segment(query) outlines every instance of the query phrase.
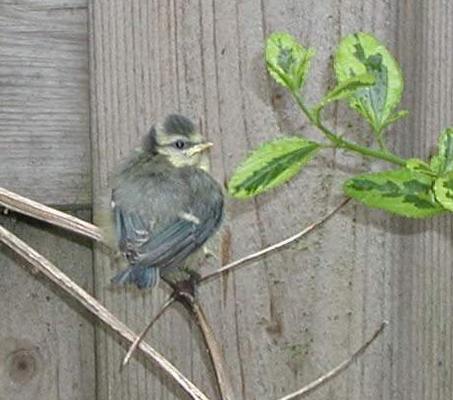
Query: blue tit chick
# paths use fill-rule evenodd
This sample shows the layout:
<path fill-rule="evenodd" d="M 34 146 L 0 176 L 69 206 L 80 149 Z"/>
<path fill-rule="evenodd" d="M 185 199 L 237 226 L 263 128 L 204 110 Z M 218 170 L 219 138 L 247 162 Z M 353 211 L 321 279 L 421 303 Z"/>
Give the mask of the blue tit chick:
<path fill-rule="evenodd" d="M 204 140 L 189 119 L 179 115 L 169 115 L 162 125 L 155 125 L 145 137 L 142 148 L 134 154 L 123 164 L 115 178 L 112 199 L 113 224 L 119 250 L 128 263 L 128 267 L 116 275 L 111 281 L 116 284 L 134 284 L 141 289 L 154 287 L 161 276 L 184 267 L 187 258 L 202 247 L 205 242 L 217 231 L 222 221 L 224 200 L 221 186 L 209 175 L 206 151 L 212 144 Z"/>

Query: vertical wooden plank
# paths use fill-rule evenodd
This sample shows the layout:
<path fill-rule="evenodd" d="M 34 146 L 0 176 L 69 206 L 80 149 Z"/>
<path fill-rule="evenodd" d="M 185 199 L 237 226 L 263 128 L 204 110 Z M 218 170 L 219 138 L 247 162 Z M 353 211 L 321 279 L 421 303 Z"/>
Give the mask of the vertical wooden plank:
<path fill-rule="evenodd" d="M 400 322 L 393 331 L 392 356 L 393 364 L 392 385 L 393 393 L 402 399 L 435 399 L 450 398 L 453 388 L 453 377 L 451 372 L 453 335 L 452 330 L 452 218 L 448 216 L 425 221 L 400 224 L 392 223 L 392 229 L 400 235 L 393 245 L 392 261 L 394 285 L 392 289 L 392 300 L 395 305 L 392 318 Z M 453 38 L 453 8 L 450 2 L 431 0 L 417 6 L 408 0 L 399 3 L 397 18 L 397 49 L 406 77 L 406 95 L 404 99 L 405 106 L 411 110 L 411 116 L 400 124 L 400 132 L 395 132 L 394 140 L 401 153 L 407 155 L 412 154 L 424 158 L 431 156 L 436 148 L 436 139 L 441 130 L 452 125 L 453 119 L 451 114 L 452 104 L 453 77 L 451 73 L 453 61 L 450 49 Z"/>
<path fill-rule="evenodd" d="M 368 0 L 286 1 L 210 1 L 162 2 L 129 1 L 95 1 L 90 10 L 92 94 L 91 104 L 96 215 L 101 209 L 102 194 L 108 185 L 108 175 L 119 158 L 138 142 L 153 120 L 175 110 L 200 120 L 203 131 L 215 144 L 211 158 L 214 175 L 223 182 L 249 150 L 268 138 L 294 132 L 319 139 L 319 134 L 309 127 L 287 95 L 268 79 L 262 63 L 263 38 L 274 30 L 287 30 L 318 51 L 306 91 L 307 102 L 314 103 L 333 81 L 329 58 L 342 35 L 363 29 L 379 36 L 408 68 L 405 103 L 416 117 L 397 124 L 391 131 L 392 142 L 405 155 L 427 155 L 427 147 L 435 142 L 436 132 L 427 133 L 429 126 L 448 122 L 450 83 L 443 85 L 429 75 L 424 54 L 432 41 L 442 43 L 429 50 L 438 60 L 436 67 L 447 81 L 452 56 L 445 50 L 451 30 L 447 17 L 451 13 L 446 2 L 432 0 L 421 10 L 409 2 Z M 340 378 L 313 394 L 310 398 L 391 399 L 437 399 L 450 390 L 451 334 L 451 218 L 443 217 L 428 222 L 412 222 L 352 204 L 309 238 L 285 251 L 201 287 L 200 296 L 226 354 L 238 399 L 278 397 L 307 383 L 347 357 L 386 318 L 392 324 L 365 357 Z M 229 201 L 227 224 L 232 232 L 232 258 L 241 256 L 295 232 L 341 200 L 341 183 L 348 175 L 386 165 L 335 152 L 313 162 L 296 180 L 277 191 L 248 202 Z M 100 331 L 97 345 L 100 399 L 155 397 L 166 399 L 182 397 L 161 376 L 137 362 L 120 376 L 117 369 L 124 352 L 110 336 Z M 180 311 L 167 314 L 150 336 L 150 340 L 206 391 L 213 396 L 212 377 L 194 330 Z M 108 283 L 114 272 L 100 257 L 96 265 L 96 289 L 103 301 L 136 330 L 143 326 L 166 296 L 160 288 L 147 293 L 111 290 Z M 360 142 L 369 141 L 365 125 L 351 112 L 340 106 L 327 113 L 329 124 Z M 425 101 L 428 96 L 438 98 L 440 113 Z M 435 25 L 428 35 L 418 27 Z M 439 363 L 439 349 L 446 353 Z"/>
<path fill-rule="evenodd" d="M 12 2 L 0 1 L 0 179 L 2 186 L 48 204 L 68 205 L 73 204 L 87 204 L 91 203 L 90 150 L 88 121 L 88 52 L 87 29 L 87 0 L 53 1 L 21 0 Z M 36 185 L 37 178 L 41 184 Z"/>
<path fill-rule="evenodd" d="M 0 337 L 0 398 L 11 400 L 26 400 L 95 399 L 95 383 L 94 334 L 93 321 L 80 306 L 72 302 L 56 288 L 40 276 L 33 276 L 28 269 L 23 268 L 23 261 L 18 259 L 6 247 L 1 247 L 0 256 L 0 308 L 1 312 Z M 0 218 L 1 224 L 18 236 L 26 239 L 28 243 L 57 265 L 87 291 L 92 291 L 92 266 L 91 243 L 42 223 L 10 214 Z M 75 215 L 81 218 L 89 218 L 89 212 L 79 212 Z"/>
<path fill-rule="evenodd" d="M 88 123 L 88 71 L 87 0 L 21 0 L 16 1 L 0 1 L 0 179 L 1 185 L 42 202 L 78 209 L 77 216 L 89 219 L 91 213 L 82 207 L 91 202 L 90 149 Z M 83 310 L 46 281 L 22 268 L 23 261 L 16 258 L 8 249 L 0 247 L 0 398 L 13 400 L 70 398 L 75 399 L 95 399 L 94 329 L 92 320 Z M 0 217 L 0 223 L 28 242 L 57 265 L 87 290 L 93 290 L 91 243 L 62 231 L 12 214 Z"/>
<path fill-rule="evenodd" d="M 379 254 L 380 245 L 366 242 L 377 230 L 350 226 L 351 215 L 344 213 L 303 244 L 266 260 L 260 270 L 237 271 L 233 308 L 237 317 L 235 331 L 230 331 L 223 337 L 235 337 L 242 361 L 242 374 L 236 369 L 237 384 L 243 398 L 264 397 L 273 398 L 299 386 L 317 376 L 353 351 L 358 341 L 351 341 L 351 331 L 363 338 L 378 324 L 384 313 L 380 285 L 373 281 L 374 275 L 366 272 L 371 268 L 367 258 L 371 257 L 378 268 L 384 256 Z M 366 25 L 368 21 L 363 10 L 360 20 L 353 17 L 370 3 L 340 5 L 336 2 L 276 2 L 238 2 L 235 10 L 230 4 L 215 5 L 220 16 L 216 24 L 219 40 L 218 51 L 229 55 L 219 61 L 220 102 L 228 112 L 223 127 L 224 152 L 233 153 L 228 173 L 249 148 L 268 138 L 295 131 L 311 137 L 317 134 L 308 128 L 287 95 L 273 84 L 268 85 L 262 65 L 262 36 L 276 30 L 287 30 L 318 50 L 306 96 L 309 102 L 319 98 L 320 90 L 325 91 L 329 82 L 329 58 L 344 26 L 343 34 L 362 28 L 352 24 L 356 19 Z M 318 165 L 328 169 L 326 174 L 309 168 L 294 182 L 279 191 L 257 199 L 254 209 L 250 205 L 234 204 L 234 233 L 250 230 L 256 234 L 235 234 L 233 249 L 240 254 L 275 241 L 311 221 L 327 207 L 339 202 L 340 182 L 347 174 L 341 170 L 329 170 L 330 165 L 320 160 Z M 321 398 L 334 394 L 342 399 L 356 388 L 352 377 L 326 387 L 312 397 Z M 388 6 L 377 4 L 375 12 L 380 18 L 370 18 L 382 32 L 383 21 L 390 13 Z M 337 161 L 351 169 L 360 168 L 360 163 L 338 154 Z M 354 376 L 364 381 L 364 370 L 362 366 Z M 224 317 L 225 313 L 213 308 L 212 315 Z M 238 113 L 245 123 L 237 129 Z M 360 385 L 353 396 L 360 397 Z M 236 102 L 245 104 L 239 111 Z M 364 300 L 369 303 L 365 309 L 361 304 Z M 334 114 L 331 118 L 333 125 L 337 122 Z M 379 393 L 380 388 L 373 388 L 373 393 Z M 338 121 L 340 129 L 347 125 Z M 380 379 L 381 367 L 376 374 Z M 358 242 L 351 247 L 351 240 Z M 226 321 L 235 320 L 227 316 Z M 208 299 L 210 305 L 216 303 Z"/>
<path fill-rule="evenodd" d="M 92 80 L 91 99 L 94 196 L 94 217 L 96 222 L 97 213 L 105 204 L 103 195 L 108 185 L 108 177 L 118 160 L 136 146 L 157 117 L 177 111 L 179 99 L 178 77 L 182 70 L 177 69 L 176 52 L 181 7 L 178 2 L 142 1 L 98 1 L 91 3 L 90 13 L 91 67 Z M 120 374 L 119 367 L 125 352 L 114 339 L 100 327 L 98 334 L 97 351 L 98 380 L 98 398 L 139 399 L 146 397 L 164 399 L 182 398 L 182 394 L 157 370 L 144 359 L 135 360 Z M 138 331 L 150 320 L 169 293 L 160 289 L 138 293 L 130 290 L 113 290 L 108 283 L 116 271 L 112 270 L 109 261 L 98 255 L 96 259 L 96 293 L 103 302 L 132 328 Z M 193 333 L 184 311 L 177 307 L 165 315 L 153 329 L 150 341 L 190 378 L 193 365 L 192 352 L 199 352 L 198 344 L 193 345 Z M 212 385 L 202 387 L 205 392 L 213 394 Z M 202 364 L 195 366 L 196 370 L 207 370 Z"/>

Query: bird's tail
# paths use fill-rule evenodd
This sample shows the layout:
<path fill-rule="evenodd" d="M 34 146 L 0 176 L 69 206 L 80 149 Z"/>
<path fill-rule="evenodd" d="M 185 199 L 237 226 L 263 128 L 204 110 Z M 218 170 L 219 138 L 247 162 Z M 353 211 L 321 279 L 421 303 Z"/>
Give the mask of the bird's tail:
<path fill-rule="evenodd" d="M 114 284 L 119 285 L 130 284 L 134 284 L 140 289 L 148 288 L 153 287 L 158 283 L 159 279 L 159 272 L 158 268 L 151 267 L 131 266 L 114 276 L 111 281 Z"/>

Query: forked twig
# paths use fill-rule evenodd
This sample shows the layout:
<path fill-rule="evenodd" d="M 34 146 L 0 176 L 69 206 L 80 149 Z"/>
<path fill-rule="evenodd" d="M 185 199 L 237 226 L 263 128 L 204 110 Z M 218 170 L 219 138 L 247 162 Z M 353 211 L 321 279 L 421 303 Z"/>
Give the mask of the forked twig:
<path fill-rule="evenodd" d="M 194 296 L 186 292 L 178 292 L 178 294 L 182 299 L 181 303 L 190 311 L 199 327 L 209 353 L 216 377 L 216 380 L 222 400 L 234 400 L 234 394 L 231 382 L 227 369 L 225 360 L 222 349 L 216 339 L 212 328 L 209 323 L 207 318 L 201 305 Z"/>
<path fill-rule="evenodd" d="M 177 381 L 177 383 L 195 399 L 207 399 L 205 395 L 164 358 L 151 347 L 142 341 L 149 329 L 173 301 L 171 297 L 153 320 L 138 337 L 130 329 L 119 321 L 105 308 L 87 293 L 80 288 L 47 260 L 6 230 L 0 227 L 0 239 L 61 287 L 116 332 L 132 343 L 122 365 L 125 366 L 137 347 L 154 360 Z M 0 188 L 0 205 L 15 211 L 61 227 L 88 237 L 97 241 L 103 242 L 101 230 L 96 226 L 64 213 Z M 212 361 L 222 399 L 227 400 L 233 400 L 233 390 L 226 369 L 225 363 L 221 349 L 215 338 L 212 330 L 199 303 L 190 294 L 184 293 L 187 299 L 183 302 L 193 315 L 202 333 Z M 284 247 L 301 238 L 318 227 L 329 219 L 350 201 L 348 197 L 318 221 L 286 239 L 226 265 L 219 269 L 202 277 L 199 282 L 203 282 Z M 288 400 L 312 390 L 340 373 L 371 344 L 374 338 L 348 360 L 318 380 L 296 392 L 278 400 Z M 16 238 L 12 242 L 7 244 L 11 237 Z M 25 247 L 21 249 L 17 247 L 18 243 Z"/>
<path fill-rule="evenodd" d="M 121 369 L 125 367 L 129 361 L 135 351 L 150 329 L 154 324 L 163 314 L 176 300 L 175 294 L 172 294 L 167 300 L 161 307 L 159 311 L 143 330 L 137 337 L 129 348 L 127 353 L 123 360 L 121 365 Z"/>
<path fill-rule="evenodd" d="M 2 242 L 24 259 L 36 270 L 42 273 L 53 282 L 114 331 L 123 338 L 132 343 L 137 339 L 137 335 L 128 327 L 120 321 L 92 296 L 80 287 L 49 261 L 24 242 L 0 225 L 0 241 Z M 165 358 L 151 346 L 144 342 L 139 343 L 140 350 L 149 357 L 164 371 L 194 400 L 209 400 L 206 395 L 189 380 Z"/>
<path fill-rule="evenodd" d="M 16 194 L 0 187 L 0 205 L 12 210 L 80 234 L 97 241 L 103 241 L 102 232 L 98 227 L 75 217 Z M 213 272 L 202 276 L 200 283 L 213 278 L 219 275 L 273 252 L 286 246 L 301 238 L 327 221 L 350 201 L 350 198 L 346 198 L 318 221 L 308 226 L 301 231 L 283 240 L 251 254 L 230 263 Z"/>
<path fill-rule="evenodd" d="M 217 270 L 202 276 L 200 282 L 203 282 L 247 263 L 280 249 L 296 241 L 323 224 L 335 214 L 350 201 L 350 198 L 346 198 L 338 205 L 324 216 L 318 221 L 308 226 L 301 231 L 279 242 L 269 246 L 254 253 L 234 261 L 222 267 Z"/>
<path fill-rule="evenodd" d="M 229 376 L 226 367 L 226 363 L 221 349 L 215 337 L 213 330 L 208 321 L 201 305 L 193 295 L 182 289 L 177 285 L 170 282 L 166 281 L 173 291 L 171 297 L 165 302 L 156 315 L 136 339 L 129 349 L 122 363 L 122 368 L 127 364 L 134 352 L 149 330 L 168 308 L 171 305 L 176 301 L 180 302 L 190 313 L 199 327 L 206 345 L 213 367 L 216 377 L 216 381 L 222 400 L 233 400 L 233 390 Z"/>
<path fill-rule="evenodd" d="M 346 369 L 364 353 L 367 349 L 377 338 L 381 334 L 388 323 L 387 321 L 383 321 L 379 327 L 369 339 L 354 353 L 349 358 L 345 360 L 340 364 L 328 372 L 317 379 L 306 385 L 300 389 L 292 393 L 278 399 L 276 400 L 291 400 L 297 397 L 301 397 L 306 395 L 310 393 L 319 388 L 337 376 Z"/>

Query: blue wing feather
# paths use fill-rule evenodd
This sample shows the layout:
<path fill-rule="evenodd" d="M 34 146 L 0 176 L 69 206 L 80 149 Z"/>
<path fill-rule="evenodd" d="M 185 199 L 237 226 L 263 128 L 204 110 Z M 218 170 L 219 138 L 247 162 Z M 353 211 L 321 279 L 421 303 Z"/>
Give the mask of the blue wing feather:
<path fill-rule="evenodd" d="M 135 284 L 138 288 L 142 289 L 152 287 L 156 285 L 159 279 L 159 269 L 151 267 L 149 268 L 145 268 L 134 265 L 122 271 L 113 277 L 111 281 L 115 284 L 119 285 L 128 284 Z"/>
<path fill-rule="evenodd" d="M 187 206 L 201 223 L 196 223 L 178 216 L 176 209 L 172 220 L 167 221 L 165 225 L 159 224 L 155 227 L 147 218 L 156 219 L 148 212 L 147 217 L 143 217 L 138 211 L 140 207 L 129 204 L 130 197 L 115 196 L 114 191 L 114 218 L 120 249 L 130 264 L 129 268 L 115 276 L 112 281 L 118 284 L 133 283 L 140 288 L 151 287 L 157 283 L 160 272 L 164 273 L 181 266 L 186 258 L 203 245 L 219 226 L 223 216 L 223 198 L 221 191 L 213 180 L 209 179 L 208 183 L 213 186 L 203 192 L 203 197 L 198 194 L 191 198 Z"/>

